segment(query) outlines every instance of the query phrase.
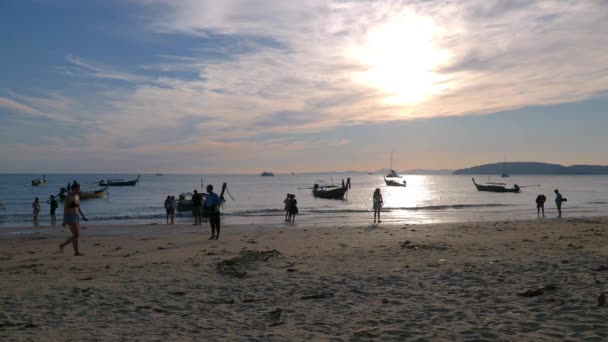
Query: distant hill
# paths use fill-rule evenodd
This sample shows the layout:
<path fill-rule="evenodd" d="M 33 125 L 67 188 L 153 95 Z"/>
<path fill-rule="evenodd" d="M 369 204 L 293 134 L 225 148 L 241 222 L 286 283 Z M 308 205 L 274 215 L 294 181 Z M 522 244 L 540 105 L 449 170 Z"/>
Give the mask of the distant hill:
<path fill-rule="evenodd" d="M 453 170 L 443 169 L 438 170 L 426 169 L 413 169 L 411 170 L 401 171 L 397 171 L 398 174 L 407 175 L 451 175 Z M 391 171 L 388 169 L 381 169 L 373 172 L 375 174 L 380 174 L 385 175 L 389 173 Z"/>
<path fill-rule="evenodd" d="M 552 164 L 536 162 L 511 162 L 507 163 L 499 163 L 487 164 L 453 171 L 452 175 L 500 175 L 503 171 L 510 175 L 608 175 L 608 166 L 590 165 L 579 165 L 565 166 L 557 164 Z"/>

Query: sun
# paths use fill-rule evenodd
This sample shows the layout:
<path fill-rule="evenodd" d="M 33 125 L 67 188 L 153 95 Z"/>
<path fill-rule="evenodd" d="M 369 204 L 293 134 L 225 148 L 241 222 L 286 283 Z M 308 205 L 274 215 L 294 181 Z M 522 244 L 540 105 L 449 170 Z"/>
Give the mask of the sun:
<path fill-rule="evenodd" d="M 355 81 L 377 88 L 386 93 L 385 102 L 392 104 L 415 104 L 426 100 L 444 89 L 446 78 L 438 72 L 440 66 L 448 63 L 451 57 L 449 50 L 439 47 L 435 41 L 441 31 L 431 18 L 410 14 L 403 14 L 398 17 L 370 29 L 360 43 L 351 49 L 351 56 L 366 69 L 361 72 L 355 73 L 353 77 Z"/>

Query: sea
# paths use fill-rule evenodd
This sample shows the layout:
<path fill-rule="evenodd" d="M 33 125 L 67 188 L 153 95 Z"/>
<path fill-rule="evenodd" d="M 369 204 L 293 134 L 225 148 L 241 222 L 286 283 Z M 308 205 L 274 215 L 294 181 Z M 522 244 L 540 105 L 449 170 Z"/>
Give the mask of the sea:
<path fill-rule="evenodd" d="M 241 174 L 218 175 L 167 174 L 160 176 L 144 173 L 136 186 L 110 187 L 107 198 L 82 201 L 82 209 L 89 219 L 88 224 L 108 225 L 131 224 L 163 224 L 167 220 L 163 204 L 167 195 L 177 195 L 212 184 L 218 192 L 225 181 L 228 185 L 225 204 L 222 209 L 223 224 L 247 224 L 267 225 L 284 224 L 283 201 L 287 193 L 295 194 L 299 210 L 295 225 L 338 224 L 370 224 L 373 218 L 372 195 L 376 188 L 380 188 L 384 201 L 382 221 L 389 224 L 421 224 L 428 223 L 528 219 L 537 218 L 535 199 L 539 193 L 547 196 L 546 215 L 551 218 L 557 216 L 553 190 L 558 189 L 568 201 L 563 205 L 564 217 L 608 215 L 608 176 L 514 176 L 502 179 L 498 176 L 475 176 L 477 182 L 505 182 L 510 186 L 517 183 L 523 189 L 519 194 L 478 192 L 472 183 L 471 176 L 435 175 L 406 175 L 407 187 L 387 187 L 381 174 L 341 173 L 303 174 L 277 174 L 271 177 Z M 103 179 L 135 179 L 136 174 L 46 174 L 46 185 L 38 187 L 31 186 L 31 181 L 42 176 L 27 174 L 0 174 L 0 231 L 9 227 L 32 227 L 32 202 L 38 196 L 42 204 L 41 225 L 49 225 L 49 206 L 46 202 L 51 194 L 57 194 L 60 188 L 75 180 L 81 184 L 83 191 L 99 189 L 98 182 Z M 311 188 L 316 183 L 323 185 L 340 185 L 349 176 L 352 185 L 344 201 L 313 198 Z M 176 223 L 191 223 L 192 218 L 189 212 L 177 214 Z M 61 222 L 61 204 L 57 214 Z"/>

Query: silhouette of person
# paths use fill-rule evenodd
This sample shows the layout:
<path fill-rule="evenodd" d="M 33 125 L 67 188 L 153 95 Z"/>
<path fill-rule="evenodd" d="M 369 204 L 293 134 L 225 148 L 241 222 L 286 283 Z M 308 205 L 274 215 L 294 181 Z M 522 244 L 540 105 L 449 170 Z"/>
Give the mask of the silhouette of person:
<path fill-rule="evenodd" d="M 205 209 L 209 214 L 210 224 L 212 232 L 212 236 L 208 239 L 212 240 L 213 239 L 218 240 L 220 232 L 220 208 L 221 202 L 220 198 L 217 194 L 213 192 L 213 185 L 208 185 L 206 189 L 207 191 L 207 195 L 205 201 Z"/>
<path fill-rule="evenodd" d="M 192 210 L 195 221 L 193 225 L 198 225 L 202 224 L 202 195 L 197 192 L 199 191 L 195 190 L 193 191 L 192 200 Z"/>
<path fill-rule="evenodd" d="M 294 198 L 296 197 L 295 194 L 291 194 L 290 197 L 289 214 L 291 223 L 295 223 L 295 217 L 299 212 L 297 205 L 297 200 Z"/>
<path fill-rule="evenodd" d="M 290 204 L 290 195 L 288 192 L 284 201 L 285 218 L 285 222 L 289 222 L 290 220 L 289 214 Z"/>
<path fill-rule="evenodd" d="M 170 207 L 171 201 L 171 197 L 172 196 L 168 195 L 165 200 L 164 203 L 164 207 L 166 210 L 166 223 L 169 224 L 169 221 L 171 213 L 171 205 Z"/>
<path fill-rule="evenodd" d="M 561 218 L 562 216 L 562 203 L 566 200 L 559 191 L 558 189 L 555 189 L 554 192 L 556 194 L 555 201 L 558 212 L 558 218 Z"/>
<path fill-rule="evenodd" d="M 55 195 L 50 195 L 50 199 L 46 202 L 51 205 L 50 206 L 51 225 L 53 225 L 53 227 L 56 223 L 56 210 L 58 207 L 58 202 L 55 198 Z"/>
<path fill-rule="evenodd" d="M 546 196 L 543 194 L 539 194 L 536 199 L 537 211 L 537 217 L 540 217 L 541 211 L 542 209 L 542 217 L 545 217 L 544 208 L 544 204 L 546 201 Z"/>
<path fill-rule="evenodd" d="M 174 224 L 175 217 L 175 213 L 177 206 L 177 204 L 175 196 L 171 196 L 169 204 L 170 210 L 170 214 L 169 212 L 171 223 L 172 224 Z"/>
<path fill-rule="evenodd" d="M 380 217 L 380 213 L 383 205 L 383 199 L 379 188 L 376 188 L 376 189 L 373 194 L 373 201 L 374 219 L 374 223 L 376 223 L 376 217 L 378 223 L 381 223 Z"/>
<path fill-rule="evenodd" d="M 41 209 L 40 203 L 38 197 L 37 196 L 32 204 L 33 212 L 33 220 L 34 226 L 38 226 L 40 213 Z"/>

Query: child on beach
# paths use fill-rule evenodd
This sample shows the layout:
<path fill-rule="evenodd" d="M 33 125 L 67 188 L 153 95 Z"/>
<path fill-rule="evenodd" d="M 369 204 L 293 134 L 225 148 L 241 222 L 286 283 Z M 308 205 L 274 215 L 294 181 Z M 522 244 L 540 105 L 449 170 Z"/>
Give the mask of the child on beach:
<path fill-rule="evenodd" d="M 33 212 L 33 220 L 34 226 L 38 226 L 39 217 L 41 208 L 40 205 L 39 199 L 37 196 L 32 204 Z"/>
<path fill-rule="evenodd" d="M 381 223 L 380 216 L 380 212 L 383 205 L 383 199 L 379 188 L 376 188 L 376 189 L 373 194 L 373 201 L 374 219 L 374 223 L 376 223 L 376 217 L 378 223 Z"/>

